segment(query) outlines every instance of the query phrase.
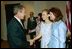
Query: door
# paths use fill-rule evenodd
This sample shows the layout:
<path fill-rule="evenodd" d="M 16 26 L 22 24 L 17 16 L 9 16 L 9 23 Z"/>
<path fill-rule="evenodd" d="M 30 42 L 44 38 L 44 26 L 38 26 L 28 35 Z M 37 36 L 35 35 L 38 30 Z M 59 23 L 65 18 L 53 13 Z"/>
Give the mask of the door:
<path fill-rule="evenodd" d="M 21 4 L 19 3 L 15 4 L 7 4 L 5 5 L 6 15 L 6 24 L 8 25 L 9 22 L 14 16 L 13 10 L 14 6 Z"/>

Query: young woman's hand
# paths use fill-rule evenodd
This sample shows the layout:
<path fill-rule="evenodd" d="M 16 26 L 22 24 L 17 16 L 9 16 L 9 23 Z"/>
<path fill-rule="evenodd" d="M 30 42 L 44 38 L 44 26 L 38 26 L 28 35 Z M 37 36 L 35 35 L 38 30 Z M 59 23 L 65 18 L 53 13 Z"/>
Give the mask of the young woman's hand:
<path fill-rule="evenodd" d="M 34 41 L 35 40 L 30 39 L 29 42 L 30 42 L 30 46 L 33 45 Z"/>

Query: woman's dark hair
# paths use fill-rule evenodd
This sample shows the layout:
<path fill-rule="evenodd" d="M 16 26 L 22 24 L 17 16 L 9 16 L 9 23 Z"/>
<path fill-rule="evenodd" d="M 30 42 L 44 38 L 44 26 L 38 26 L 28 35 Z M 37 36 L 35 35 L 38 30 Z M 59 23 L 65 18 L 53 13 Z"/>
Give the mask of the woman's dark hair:
<path fill-rule="evenodd" d="M 44 20 L 42 18 L 42 13 L 39 13 L 38 16 L 40 17 L 40 21 Z"/>
<path fill-rule="evenodd" d="M 51 7 L 53 8 L 49 9 L 49 13 L 52 12 L 54 14 L 55 18 L 54 22 L 55 20 L 55 22 L 61 20 L 62 20 L 63 16 L 60 10 L 61 9 L 59 9 L 55 7 Z"/>
<path fill-rule="evenodd" d="M 42 13 L 40 13 L 37 15 L 41 17 L 42 15 Z"/>

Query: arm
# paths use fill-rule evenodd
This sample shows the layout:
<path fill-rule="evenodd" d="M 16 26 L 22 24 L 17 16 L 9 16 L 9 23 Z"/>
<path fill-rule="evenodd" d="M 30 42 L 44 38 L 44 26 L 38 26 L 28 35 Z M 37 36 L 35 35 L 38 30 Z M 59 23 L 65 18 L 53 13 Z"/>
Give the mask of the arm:
<path fill-rule="evenodd" d="M 59 26 L 59 36 L 60 44 L 60 48 L 65 48 L 65 44 L 67 43 L 65 43 L 66 39 L 66 31 L 67 29 L 64 23 L 61 23 Z"/>
<path fill-rule="evenodd" d="M 34 41 L 40 38 L 42 35 L 40 32 L 39 35 L 34 38 L 33 41 Z"/>
<path fill-rule="evenodd" d="M 32 43 L 36 42 L 34 41 L 40 38 L 42 36 L 41 33 L 33 39 L 29 40 L 31 46 L 32 45 L 34 44 Z"/>
<path fill-rule="evenodd" d="M 42 32 L 41 34 L 42 30 L 41 26 L 42 28 L 42 26 L 41 24 L 40 29 L 39 33 L 40 32 L 34 39 L 28 41 L 31 43 L 32 41 L 32 45 L 34 41 L 38 39 L 42 36 Z"/>

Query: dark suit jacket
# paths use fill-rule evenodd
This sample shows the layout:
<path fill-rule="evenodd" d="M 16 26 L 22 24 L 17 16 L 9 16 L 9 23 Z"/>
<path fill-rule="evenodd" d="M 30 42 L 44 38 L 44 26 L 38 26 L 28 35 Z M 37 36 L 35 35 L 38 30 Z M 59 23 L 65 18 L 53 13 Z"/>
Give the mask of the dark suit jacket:
<path fill-rule="evenodd" d="M 21 25 L 17 20 L 16 18 L 13 18 L 8 25 L 7 29 L 8 33 L 7 35 L 9 44 L 11 48 L 28 48 L 29 47 L 29 43 L 27 41 L 26 36 L 25 32 L 26 34 L 25 29 L 23 29 Z"/>
<path fill-rule="evenodd" d="M 27 28 L 31 30 L 36 28 L 37 25 L 35 17 L 33 17 L 33 20 L 35 21 L 31 21 L 29 17 L 28 19 L 27 26 Z"/>

